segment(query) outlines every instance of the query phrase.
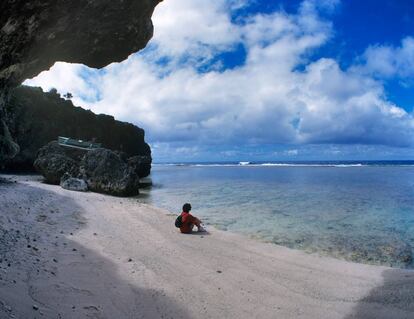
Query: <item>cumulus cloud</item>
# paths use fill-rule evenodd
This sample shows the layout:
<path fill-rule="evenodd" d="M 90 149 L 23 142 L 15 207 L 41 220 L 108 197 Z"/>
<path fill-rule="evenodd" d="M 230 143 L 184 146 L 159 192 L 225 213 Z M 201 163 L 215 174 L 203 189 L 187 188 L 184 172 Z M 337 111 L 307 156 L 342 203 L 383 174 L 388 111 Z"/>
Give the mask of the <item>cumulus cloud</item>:
<path fill-rule="evenodd" d="M 59 93 L 65 94 L 66 92 L 70 92 L 76 96 L 74 101 L 81 104 L 87 101 L 97 101 L 99 92 L 93 83 L 93 76 L 89 81 L 81 76 L 91 72 L 87 68 L 82 65 L 57 62 L 50 71 L 41 72 L 41 75 L 32 80 L 28 80 L 24 83 L 27 85 L 41 86 L 43 90 L 48 91 L 53 88 L 57 89 Z"/>
<path fill-rule="evenodd" d="M 43 73 L 28 83 L 48 88 L 53 85 L 61 92 L 71 91 L 76 97 L 75 102 L 96 112 L 111 114 L 122 120 L 132 122 L 146 129 L 147 138 L 157 152 L 164 154 L 171 153 L 171 146 L 188 148 L 184 151 L 201 154 L 200 147 L 217 147 L 224 144 L 230 147 L 286 144 L 295 145 L 318 144 L 372 144 L 398 146 L 407 146 L 413 143 L 414 123 L 412 115 L 385 99 L 384 87 L 373 74 L 389 75 L 398 73 L 407 76 L 410 72 L 407 66 L 413 45 L 413 38 L 404 39 L 400 48 L 383 48 L 383 54 L 379 46 L 368 48 L 365 54 L 365 66 L 352 67 L 346 70 L 341 69 L 336 60 L 323 58 L 312 62 L 309 54 L 323 46 L 333 36 L 332 24 L 319 15 L 320 10 L 333 10 L 339 1 L 304 1 L 295 13 L 289 14 L 283 11 L 249 16 L 234 22 L 231 18 L 231 11 L 246 5 L 245 1 L 170 0 L 160 4 L 154 14 L 155 36 L 149 47 L 120 64 L 112 64 L 103 71 L 90 70 L 83 66 L 56 65 L 50 72 Z M 222 53 L 231 53 L 239 46 L 244 47 L 245 55 L 242 63 L 233 68 L 216 67 Z M 239 150 L 220 150 L 225 154 L 239 154 Z M 379 55 L 389 62 L 376 64 Z M 399 55 L 398 60 L 394 56 L 396 51 Z"/>
<path fill-rule="evenodd" d="M 401 146 L 409 146 L 413 142 L 412 133 L 414 123 L 412 115 L 384 99 L 383 87 L 373 79 L 350 71 L 342 71 L 336 62 L 330 59 L 322 59 L 309 65 L 303 76 L 301 90 L 297 96 L 304 103 L 299 125 L 299 139 L 307 143 L 326 143 L 379 144 Z"/>
<path fill-rule="evenodd" d="M 367 73 L 372 74 L 377 77 L 385 78 L 389 78 L 397 76 L 400 78 L 414 78 L 414 37 L 406 37 L 401 41 L 401 45 L 397 47 L 386 45 L 376 45 L 368 47 L 364 53 L 362 59 L 362 65 L 358 67 Z"/>
<path fill-rule="evenodd" d="M 184 61 L 193 65 L 198 62 L 204 62 L 210 59 L 219 52 L 227 50 L 235 44 L 240 36 L 240 31 L 235 25 L 231 23 L 231 18 L 227 11 L 229 7 L 240 7 L 245 4 L 240 1 L 231 1 L 230 4 L 224 0 L 206 1 L 182 0 L 171 1 L 167 4 L 160 4 L 155 11 L 153 18 L 155 25 L 154 37 L 150 46 L 155 50 L 151 53 L 157 57 L 168 57 L 176 62 L 180 62 Z"/>

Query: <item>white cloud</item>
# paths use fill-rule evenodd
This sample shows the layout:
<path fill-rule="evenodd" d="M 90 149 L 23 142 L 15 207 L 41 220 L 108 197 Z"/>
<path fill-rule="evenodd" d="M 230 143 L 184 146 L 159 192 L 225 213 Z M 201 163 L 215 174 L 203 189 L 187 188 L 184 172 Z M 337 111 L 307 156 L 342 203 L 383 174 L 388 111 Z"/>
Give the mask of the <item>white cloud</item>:
<path fill-rule="evenodd" d="M 414 78 L 414 37 L 405 37 L 401 42 L 401 46 L 397 47 L 386 45 L 377 45 L 368 47 L 364 53 L 362 59 L 362 64 L 359 68 L 369 74 L 372 74 L 377 77 L 388 78 L 397 76 L 400 78 Z"/>
<path fill-rule="evenodd" d="M 156 56 L 168 56 L 179 60 L 185 56 L 190 59 L 191 63 L 195 63 L 198 60 L 205 60 L 210 58 L 219 51 L 227 49 L 237 42 L 240 35 L 240 31 L 236 26 L 231 23 L 230 17 L 227 13 L 228 3 L 224 0 L 206 1 L 184 0 L 170 1 L 159 4 L 153 16 L 155 27 L 154 36 L 152 42 L 157 48 L 155 52 Z M 244 5 L 241 1 L 232 1 L 229 5 L 240 7 Z"/>
<path fill-rule="evenodd" d="M 70 92 L 77 97 L 73 100 L 81 104 L 87 101 L 93 101 L 97 99 L 98 92 L 93 83 L 89 83 L 83 79 L 81 77 L 82 72 L 88 70 L 85 66 L 78 64 L 72 64 L 60 62 L 56 62 L 50 72 L 46 71 L 42 72 L 39 76 L 34 79 L 25 81 L 24 85 L 39 86 L 43 88 L 43 90 L 48 91 L 53 88 L 55 88 L 63 94 Z"/>
<path fill-rule="evenodd" d="M 341 3 L 341 0 L 308 0 L 303 2 L 301 7 L 310 10 L 320 10 L 332 13 L 331 12 L 335 11 L 340 5 Z"/>
<path fill-rule="evenodd" d="M 299 150 L 295 149 L 291 149 L 293 150 L 288 150 L 284 152 L 285 155 L 292 156 L 297 156 L 299 154 Z"/>
<path fill-rule="evenodd" d="M 412 115 L 385 99 L 383 85 L 368 73 L 367 69 L 386 75 L 401 72 L 411 53 L 412 38 L 406 38 L 398 52 L 401 57 L 396 67 L 395 59 L 388 65 L 375 66 L 369 57 L 378 54 L 389 60 L 389 53 L 380 53 L 379 47 L 368 49 L 366 68 L 356 67 L 343 71 L 333 59 L 308 60 L 308 54 L 326 43 L 333 34 L 332 25 L 317 15 L 323 4 L 325 10 L 333 10 L 339 1 L 304 1 L 297 14 L 288 14 L 282 11 L 267 15 L 258 14 L 236 24 L 230 19 L 229 6 L 224 0 L 211 1 L 197 0 L 169 0 L 159 5 L 154 14 L 155 36 L 150 48 L 139 54 L 134 55 L 122 63 L 110 65 L 104 72 L 90 71 L 81 66 L 57 65 L 48 73 L 44 73 L 29 83 L 46 87 L 55 86 L 62 92 L 71 91 L 77 98 L 76 102 L 98 113 L 109 113 L 120 119 L 137 124 L 145 129 L 147 137 L 157 152 L 167 155 L 169 143 L 187 143 L 188 151 L 199 154 L 200 149 L 190 149 L 199 145 L 206 147 L 223 144 L 234 145 L 333 143 L 357 143 L 405 146 L 413 143 L 414 124 Z M 242 44 L 247 52 L 245 63 L 235 68 L 221 71 L 208 67 L 207 61 L 219 53 L 230 50 Z M 303 71 L 296 70 L 299 64 L 306 64 Z M 199 72 L 199 66 L 207 66 L 207 71 Z M 164 56 L 165 62 L 154 62 Z M 90 98 L 98 95 L 100 99 L 96 101 Z"/>
<path fill-rule="evenodd" d="M 370 78 L 353 72 L 342 71 L 334 60 L 322 59 L 308 66 L 301 83 L 301 90 L 298 95 L 304 106 L 301 115 L 299 137 L 304 143 L 353 143 L 380 144 L 404 146 L 410 145 L 413 141 L 412 132 L 414 125 L 413 117 L 402 109 L 385 100 L 382 85 Z"/>

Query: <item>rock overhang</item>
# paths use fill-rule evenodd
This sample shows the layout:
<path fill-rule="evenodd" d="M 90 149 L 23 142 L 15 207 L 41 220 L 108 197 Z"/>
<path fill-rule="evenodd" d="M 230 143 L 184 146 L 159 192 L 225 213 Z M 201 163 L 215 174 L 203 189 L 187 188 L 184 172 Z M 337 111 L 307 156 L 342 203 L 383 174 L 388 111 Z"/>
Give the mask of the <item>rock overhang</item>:
<path fill-rule="evenodd" d="M 151 17 L 155 7 L 161 0 L 35 0 L 31 1 L 21 0 L 5 0 L 0 3 L 0 122 L 1 128 L 0 133 L 0 163 L 4 158 L 14 156 L 18 148 L 11 138 L 7 126 L 8 117 L 4 110 L 4 106 L 7 101 L 9 88 L 19 85 L 26 79 L 34 77 L 42 71 L 49 69 L 55 62 L 60 61 L 74 63 L 81 63 L 94 68 L 101 68 L 113 62 L 119 62 L 125 59 L 131 54 L 144 48 L 153 35 L 153 28 Z"/>

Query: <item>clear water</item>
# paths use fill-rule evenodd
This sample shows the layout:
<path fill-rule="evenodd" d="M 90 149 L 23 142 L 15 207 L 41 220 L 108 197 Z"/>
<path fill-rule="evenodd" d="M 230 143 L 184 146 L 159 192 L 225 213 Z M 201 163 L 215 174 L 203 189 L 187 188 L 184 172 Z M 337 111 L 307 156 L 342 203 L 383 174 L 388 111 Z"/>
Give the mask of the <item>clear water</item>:
<path fill-rule="evenodd" d="M 155 165 L 152 170 L 153 187 L 140 195 L 140 200 L 179 213 L 183 203 L 190 202 L 193 207 L 193 214 L 200 217 L 206 223 L 223 230 L 241 233 L 262 240 L 289 247 L 359 262 L 387 265 L 404 268 L 413 268 L 414 240 L 414 165 L 387 165 L 379 163 L 366 165 L 352 163 L 342 164 L 313 164 L 255 165 Z"/>

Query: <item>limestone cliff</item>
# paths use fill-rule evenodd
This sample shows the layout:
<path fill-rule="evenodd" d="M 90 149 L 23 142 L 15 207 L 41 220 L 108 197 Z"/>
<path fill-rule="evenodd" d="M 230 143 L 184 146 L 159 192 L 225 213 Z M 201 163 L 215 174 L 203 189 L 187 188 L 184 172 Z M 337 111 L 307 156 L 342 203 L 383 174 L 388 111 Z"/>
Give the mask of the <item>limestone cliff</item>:
<path fill-rule="evenodd" d="M 149 145 L 144 140 L 144 130 L 132 124 L 118 121 L 111 116 L 102 114 L 97 115 L 92 112 L 73 105 L 72 101 L 61 98 L 59 94 L 52 92 L 43 92 L 41 88 L 36 88 L 24 86 L 20 86 L 10 91 L 10 99 L 5 111 L 13 110 L 10 114 L 11 119 L 9 129 L 13 137 L 20 147 L 20 152 L 13 158 L 5 161 L 5 167 L 14 170 L 32 170 L 34 161 L 38 150 L 51 141 L 56 140 L 58 136 L 64 136 L 86 140 L 92 140 L 101 143 L 103 147 L 124 152 L 127 157 L 138 156 L 147 157 L 150 162 L 151 152 Z"/>
<path fill-rule="evenodd" d="M 19 148 L 12 142 L 6 124 L 8 115 L 4 111 L 4 106 L 8 99 L 8 90 L 22 83 L 25 79 L 33 77 L 42 71 L 48 69 L 57 61 L 82 63 L 91 67 L 100 68 L 112 62 L 117 62 L 126 59 L 128 55 L 143 48 L 152 36 L 153 32 L 151 17 L 154 7 L 162 0 L 30 0 L 2 0 L 0 4 L 0 163 L 7 157 L 14 156 Z"/>

